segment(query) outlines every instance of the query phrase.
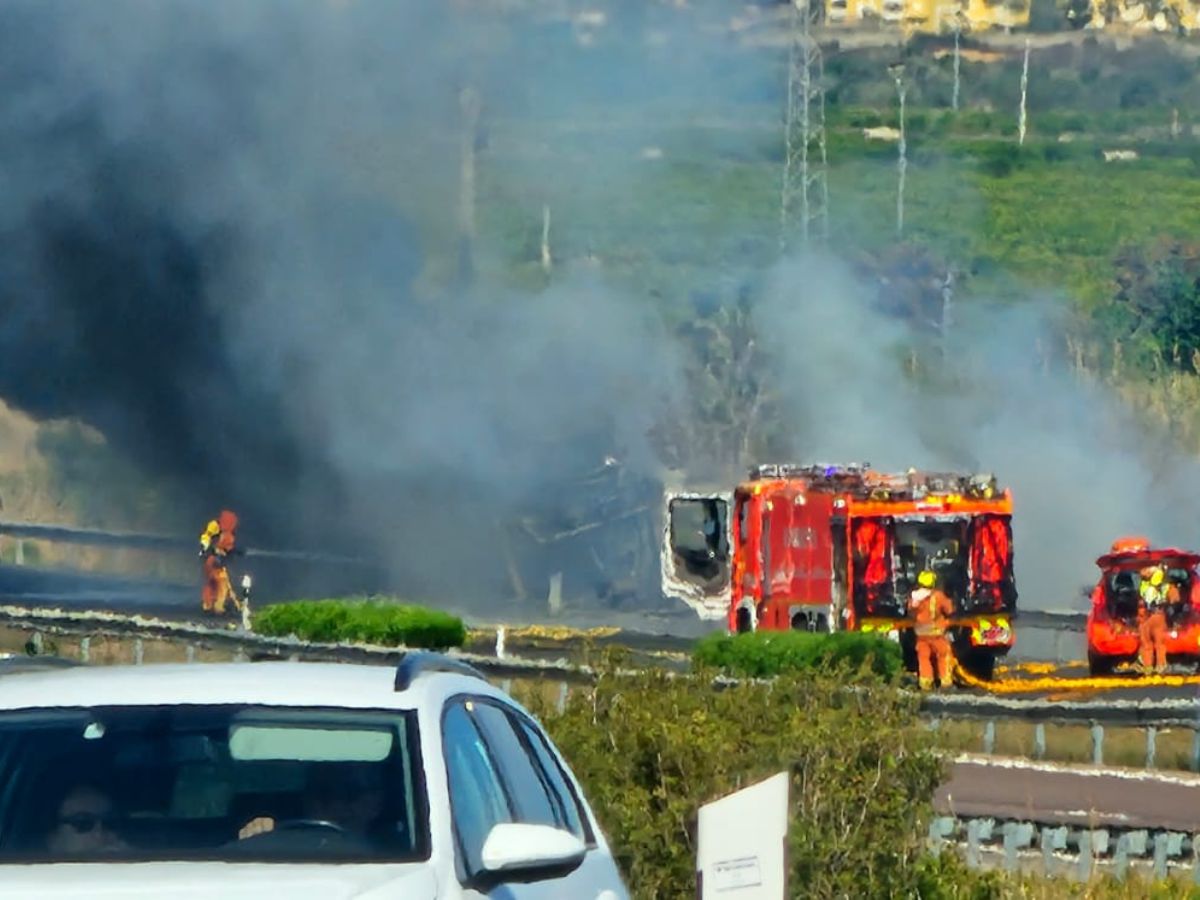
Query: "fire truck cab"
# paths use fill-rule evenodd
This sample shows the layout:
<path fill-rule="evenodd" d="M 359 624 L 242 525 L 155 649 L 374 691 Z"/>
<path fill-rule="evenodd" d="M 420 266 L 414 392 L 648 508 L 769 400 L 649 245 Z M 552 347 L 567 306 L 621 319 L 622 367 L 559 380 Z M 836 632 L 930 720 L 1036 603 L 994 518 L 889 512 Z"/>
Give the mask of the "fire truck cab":
<path fill-rule="evenodd" d="M 1117 665 L 1135 662 L 1140 646 L 1141 571 L 1147 567 L 1166 566 L 1168 583 L 1177 589 L 1177 598 L 1166 606 L 1168 632 L 1166 640 L 1168 664 L 1181 663 L 1200 666 L 1200 575 L 1197 571 L 1200 554 L 1172 548 L 1153 548 L 1145 537 L 1125 537 L 1114 542 L 1109 552 L 1097 559 L 1100 575 L 1092 592 L 1087 624 L 1088 660 L 1091 675 L 1110 675 Z"/>
<path fill-rule="evenodd" d="M 909 669 L 916 670 L 915 638 L 906 602 L 922 569 L 932 569 L 956 607 L 949 634 L 959 663 L 982 678 L 992 678 L 996 659 L 1012 649 L 1017 595 L 1013 570 L 1011 494 L 991 476 L 915 472 L 888 474 L 873 472 L 865 465 L 761 465 L 748 478 L 729 493 L 674 493 L 667 496 L 663 557 L 664 594 L 684 601 L 704 619 L 726 619 L 730 633 L 759 629 L 880 632 L 902 643 Z"/>

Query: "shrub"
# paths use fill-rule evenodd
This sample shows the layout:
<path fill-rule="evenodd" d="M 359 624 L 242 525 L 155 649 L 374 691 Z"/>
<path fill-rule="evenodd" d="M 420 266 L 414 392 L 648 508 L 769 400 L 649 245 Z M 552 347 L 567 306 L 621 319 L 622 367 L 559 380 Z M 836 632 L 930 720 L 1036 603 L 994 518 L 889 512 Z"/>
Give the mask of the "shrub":
<path fill-rule="evenodd" d="M 314 601 L 300 601 L 270 606 L 257 613 L 254 618 L 254 630 L 260 634 L 280 636 L 293 635 L 303 640 L 322 642 L 354 642 L 439 649 L 462 646 L 466 638 L 466 628 L 461 619 L 444 612 L 382 599 L 367 598 L 358 600 L 333 599 Z"/>
<path fill-rule="evenodd" d="M 915 700 L 888 685 L 871 685 L 849 692 L 842 679 L 817 672 L 782 676 L 771 684 L 747 682 L 719 691 L 703 676 L 671 677 L 661 670 L 616 677 L 604 669 L 595 687 L 572 693 L 562 713 L 557 713 L 541 693 L 531 692 L 525 703 L 541 719 L 579 777 L 609 838 L 628 884 L 639 899 L 695 896 L 696 819 L 701 805 L 782 770 L 792 772 L 789 855 L 792 895 L 817 898 L 913 896 L 924 875 L 920 864 L 933 792 L 944 775 L 942 760 L 932 751 L 931 734 L 917 723 Z"/>
<path fill-rule="evenodd" d="M 699 640 L 692 653 L 695 665 L 716 667 L 729 674 L 751 677 L 769 677 L 789 672 L 838 669 L 847 673 L 876 679 L 891 680 L 903 671 L 903 656 L 899 644 L 881 637 L 854 632 L 818 633 L 798 631 L 759 631 L 735 635 L 713 634 Z"/>

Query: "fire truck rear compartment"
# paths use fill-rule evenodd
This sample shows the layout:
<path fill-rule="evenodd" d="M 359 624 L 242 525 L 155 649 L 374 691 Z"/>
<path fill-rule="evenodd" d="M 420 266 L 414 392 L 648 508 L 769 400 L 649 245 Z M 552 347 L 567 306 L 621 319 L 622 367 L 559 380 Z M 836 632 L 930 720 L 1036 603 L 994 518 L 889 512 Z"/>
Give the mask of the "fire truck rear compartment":
<path fill-rule="evenodd" d="M 895 590 L 897 598 L 906 598 L 917 585 L 917 577 L 923 569 L 932 570 L 938 577 L 939 585 L 961 611 L 969 592 L 969 546 L 968 535 L 969 519 L 964 516 L 949 518 L 897 519 L 895 523 L 895 551 L 896 565 L 894 575 Z"/>

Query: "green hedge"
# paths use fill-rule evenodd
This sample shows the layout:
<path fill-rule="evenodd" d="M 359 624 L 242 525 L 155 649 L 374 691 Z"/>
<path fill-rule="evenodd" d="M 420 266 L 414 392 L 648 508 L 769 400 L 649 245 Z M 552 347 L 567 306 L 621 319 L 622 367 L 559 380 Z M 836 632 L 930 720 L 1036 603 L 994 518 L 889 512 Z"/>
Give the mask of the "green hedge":
<path fill-rule="evenodd" d="M 1189 883 L 1153 884 L 1131 875 L 1122 884 L 1109 877 L 1083 885 L 1064 877 L 971 870 L 949 845 L 931 857 L 926 842 L 934 792 L 950 771 L 932 733 L 917 718 L 919 700 L 888 684 L 867 684 L 849 692 L 842 676 L 815 671 L 783 675 L 774 683 L 747 682 L 715 691 L 705 676 L 672 676 L 661 669 L 620 676 L 620 655 L 610 653 L 596 664 L 601 676 L 594 686 L 572 690 L 561 713 L 556 709 L 554 685 L 517 684 L 517 697 L 541 720 L 580 781 L 608 839 L 634 900 L 673 900 L 695 896 L 696 827 L 700 806 L 779 771 L 791 772 L 789 832 L 790 896 L 824 900 L 908 900 L 1034 900 L 1168 898 L 1194 897 Z"/>
<path fill-rule="evenodd" d="M 817 633 L 797 631 L 760 631 L 736 635 L 712 634 L 700 640 L 693 651 L 693 664 L 719 668 L 730 674 L 752 677 L 769 677 L 789 672 L 839 669 L 876 679 L 891 680 L 903 671 L 903 656 L 899 644 L 887 639 L 855 632 Z"/>
<path fill-rule="evenodd" d="M 696 823 L 700 805 L 780 771 L 792 772 L 790 846 L 792 896 L 831 898 L 916 897 L 925 876 L 922 861 L 933 793 L 946 772 L 933 747 L 933 736 L 917 719 L 916 701 L 889 685 L 869 684 L 851 693 L 841 677 L 815 672 L 787 675 L 772 683 L 746 682 L 717 691 L 703 675 L 676 676 L 656 669 L 624 678 L 601 666 L 597 685 L 571 692 L 563 712 L 557 712 L 548 692 L 530 691 L 525 703 L 544 723 L 581 782 L 613 846 L 615 855 L 636 900 L 664 900 L 695 896 Z"/>
<path fill-rule="evenodd" d="M 257 633 L 276 636 L 294 635 L 303 640 L 322 642 L 358 642 L 394 646 L 418 647 L 438 650 L 461 646 L 466 641 L 466 629 L 462 620 L 445 612 L 400 603 L 384 599 L 366 598 L 290 602 L 266 607 L 255 615 L 253 627 Z"/>

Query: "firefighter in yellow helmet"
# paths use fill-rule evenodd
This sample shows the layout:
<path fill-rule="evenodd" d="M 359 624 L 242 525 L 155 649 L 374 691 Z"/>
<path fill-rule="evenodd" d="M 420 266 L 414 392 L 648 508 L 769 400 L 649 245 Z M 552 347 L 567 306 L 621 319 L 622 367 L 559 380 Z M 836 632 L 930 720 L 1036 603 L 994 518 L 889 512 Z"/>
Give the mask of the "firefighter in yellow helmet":
<path fill-rule="evenodd" d="M 945 634 L 948 616 L 954 612 L 953 604 L 949 597 L 937 587 L 937 579 L 934 572 L 925 569 L 918 577 L 918 587 L 912 592 L 909 603 L 909 609 L 914 616 L 919 683 L 922 690 L 930 690 L 933 685 L 933 668 L 935 660 L 940 687 L 950 687 L 952 683 L 952 651 Z"/>
<path fill-rule="evenodd" d="M 1167 586 L 1165 582 L 1165 571 L 1163 566 L 1155 566 L 1143 570 L 1139 593 L 1141 602 L 1139 606 L 1139 668 L 1144 672 L 1152 670 L 1157 674 L 1166 672 L 1166 642 L 1168 627 L 1166 619 Z"/>
<path fill-rule="evenodd" d="M 210 521 L 200 538 L 201 548 L 200 555 L 203 559 L 204 583 L 202 589 L 202 612 L 224 615 L 227 601 L 232 601 L 235 608 L 241 610 L 241 605 L 232 586 L 227 565 L 229 557 L 240 552 L 236 547 L 237 515 L 231 511 L 223 510 L 218 520 Z"/>
<path fill-rule="evenodd" d="M 219 523 L 215 520 L 211 520 L 201 534 L 199 540 L 201 548 L 200 553 L 202 557 L 212 549 L 213 540 L 220 534 L 220 528 Z"/>

